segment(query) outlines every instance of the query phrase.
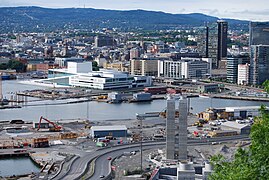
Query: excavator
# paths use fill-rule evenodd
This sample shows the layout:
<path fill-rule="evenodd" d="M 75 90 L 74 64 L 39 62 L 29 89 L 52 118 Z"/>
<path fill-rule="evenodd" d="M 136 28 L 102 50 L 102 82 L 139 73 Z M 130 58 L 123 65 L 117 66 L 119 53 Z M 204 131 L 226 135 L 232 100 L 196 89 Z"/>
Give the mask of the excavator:
<path fill-rule="evenodd" d="M 162 118 L 166 118 L 166 108 L 162 110 L 159 114 Z M 179 112 L 177 109 L 175 112 L 175 117 L 178 118 L 179 116 Z"/>
<path fill-rule="evenodd" d="M 39 122 L 37 132 L 39 130 L 41 125 L 41 121 L 44 120 L 46 121 L 54 127 L 50 127 L 49 130 L 53 132 L 58 132 L 62 130 L 62 127 L 47 119 L 42 116 L 41 115 Z"/>

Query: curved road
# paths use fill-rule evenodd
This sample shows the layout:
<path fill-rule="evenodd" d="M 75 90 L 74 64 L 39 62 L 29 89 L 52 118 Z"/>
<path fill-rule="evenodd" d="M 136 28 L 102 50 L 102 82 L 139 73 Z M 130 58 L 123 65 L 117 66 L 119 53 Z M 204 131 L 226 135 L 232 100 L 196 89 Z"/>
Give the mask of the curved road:
<path fill-rule="evenodd" d="M 111 156 L 112 158 L 120 156 L 123 152 L 128 151 L 139 150 L 140 148 L 140 144 L 125 144 L 127 145 L 114 146 L 109 148 L 105 148 L 98 150 L 94 152 L 88 153 L 75 160 L 73 164 L 72 163 L 70 169 L 65 172 L 62 173 L 54 179 L 60 180 L 61 179 L 67 179 L 65 180 L 74 179 L 80 179 L 85 172 L 87 167 L 88 163 L 94 159 L 97 158 L 95 165 L 95 171 L 93 175 L 90 179 L 100 179 L 101 174 L 102 175 L 107 176 L 109 173 L 109 162 L 107 159 L 108 156 Z M 201 144 L 202 145 L 210 144 L 213 142 L 221 142 L 238 140 L 249 139 L 249 137 L 247 136 L 232 136 L 234 137 L 213 138 L 198 140 L 188 140 L 188 144 L 195 145 Z M 153 146 L 158 146 L 158 147 L 166 145 L 165 144 L 165 142 L 144 142 L 143 145 L 144 148 L 157 148 Z"/>
<path fill-rule="evenodd" d="M 117 150 L 119 151 L 113 151 L 109 153 L 102 155 L 98 157 L 95 163 L 95 171 L 93 175 L 90 179 L 94 180 L 101 179 L 100 176 L 103 175 L 107 177 L 109 175 L 110 169 L 110 161 L 106 158 L 109 157 L 116 158 L 120 156 L 125 152 L 127 151 L 127 152 L 140 150 L 140 145 L 139 147 L 135 147 L 127 149 Z M 247 136 L 239 136 L 237 137 L 232 137 L 218 138 L 206 139 L 206 141 L 198 140 L 189 140 L 188 143 L 189 145 L 187 146 L 205 145 L 212 144 L 212 142 L 221 142 L 238 140 L 249 139 Z M 165 146 L 165 142 L 160 142 L 156 143 L 156 142 L 152 144 L 143 145 L 143 150 L 147 149 L 151 149 L 163 147 Z M 154 147 L 157 146 L 159 147 Z"/>

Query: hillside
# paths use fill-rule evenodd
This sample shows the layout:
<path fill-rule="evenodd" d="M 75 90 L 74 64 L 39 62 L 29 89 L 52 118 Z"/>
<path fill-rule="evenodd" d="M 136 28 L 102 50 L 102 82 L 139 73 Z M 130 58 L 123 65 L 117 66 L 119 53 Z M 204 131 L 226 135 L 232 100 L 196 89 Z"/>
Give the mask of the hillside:
<path fill-rule="evenodd" d="M 197 13 L 189 14 L 172 14 L 161 12 L 138 10 L 125 11 L 96 9 L 88 8 L 75 8 L 53 9 L 37 7 L 2 7 L 0 10 L 0 32 L 14 32 L 37 31 L 41 32 L 44 31 L 49 31 L 67 29 L 71 28 L 74 29 L 95 29 L 107 27 L 112 28 L 121 28 L 122 30 L 139 29 L 151 30 L 160 29 L 172 29 L 178 27 L 187 27 L 200 26 L 207 22 L 214 22 L 219 19 L 215 17 Z M 244 21 L 229 19 L 228 21 L 232 28 L 237 27 L 247 27 L 248 22 Z"/>

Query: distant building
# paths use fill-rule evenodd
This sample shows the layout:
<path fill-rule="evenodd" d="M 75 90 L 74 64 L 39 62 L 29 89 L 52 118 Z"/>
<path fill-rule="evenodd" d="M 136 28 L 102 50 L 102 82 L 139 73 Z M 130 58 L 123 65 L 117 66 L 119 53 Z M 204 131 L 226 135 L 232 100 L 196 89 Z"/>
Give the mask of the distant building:
<path fill-rule="evenodd" d="M 206 26 L 202 28 L 201 27 L 198 31 L 197 44 L 199 54 L 203 57 L 208 57 L 208 44 L 209 38 L 208 40 L 209 36 L 209 28 L 210 27 Z"/>
<path fill-rule="evenodd" d="M 95 46 L 96 47 L 111 46 L 117 45 L 116 44 L 116 42 L 115 42 L 113 37 L 108 36 L 104 35 L 99 35 L 94 38 Z"/>
<path fill-rule="evenodd" d="M 158 63 L 158 77 L 170 78 L 177 79 L 193 79 L 205 77 L 205 76 L 210 75 L 210 63 L 202 60 L 203 59 L 197 58 L 182 58 L 182 60 L 175 61 L 169 60 L 163 60 L 165 61 L 159 60 Z"/>
<path fill-rule="evenodd" d="M 203 85 L 198 85 L 198 92 L 201 93 L 215 93 L 219 92 L 220 87 L 219 86 L 218 84 L 205 84 Z"/>
<path fill-rule="evenodd" d="M 257 85 L 261 85 L 265 80 L 269 79 L 269 45 L 253 45 L 251 46 L 250 71 L 250 84 Z"/>
<path fill-rule="evenodd" d="M 243 64 L 250 63 L 250 61 L 249 56 L 241 55 L 237 55 L 239 56 L 231 56 L 227 58 L 226 71 L 227 69 L 227 81 L 230 83 L 237 83 L 238 79 L 238 66 L 239 64 Z"/>
<path fill-rule="evenodd" d="M 133 47 L 130 51 L 130 59 L 132 59 L 139 58 L 142 53 L 141 52 L 142 50 L 138 47 L 134 48 Z"/>
<path fill-rule="evenodd" d="M 128 62 L 115 62 L 111 63 L 105 63 L 103 64 L 105 69 L 112 69 L 123 72 L 129 72 L 130 70 L 130 63 Z"/>
<path fill-rule="evenodd" d="M 238 75 L 237 84 L 242 85 L 248 85 L 249 83 L 249 74 L 250 64 L 238 64 Z"/>
<path fill-rule="evenodd" d="M 223 20 L 219 20 L 218 22 L 217 20 L 218 28 L 218 49 L 217 60 L 219 61 L 223 59 L 221 58 L 226 58 L 227 56 L 227 42 L 228 26 L 228 22 Z"/>
<path fill-rule="evenodd" d="M 149 59 L 146 58 L 142 59 L 132 59 L 131 62 L 130 67 L 131 65 L 131 75 L 135 75 L 150 76 L 157 76 L 158 74 L 158 59 Z"/>
<path fill-rule="evenodd" d="M 269 45 L 269 22 L 250 22 L 249 29 L 250 35 L 249 42 L 250 46 L 253 45 Z"/>
<path fill-rule="evenodd" d="M 61 67 L 67 67 L 67 63 L 70 62 L 79 62 L 77 63 L 82 62 L 86 60 L 82 58 L 70 57 L 72 58 L 57 58 L 59 57 L 55 58 L 55 64 L 58 64 L 60 68 Z"/>
<path fill-rule="evenodd" d="M 207 57 L 212 59 L 212 67 L 213 69 L 217 69 L 219 65 L 219 61 L 223 60 L 222 59 L 227 57 L 227 40 L 228 24 L 227 22 L 223 20 L 216 21 L 218 22 L 205 27 L 205 28 L 200 30 L 198 35 L 198 39 L 197 41 L 199 53 L 204 57 Z"/>

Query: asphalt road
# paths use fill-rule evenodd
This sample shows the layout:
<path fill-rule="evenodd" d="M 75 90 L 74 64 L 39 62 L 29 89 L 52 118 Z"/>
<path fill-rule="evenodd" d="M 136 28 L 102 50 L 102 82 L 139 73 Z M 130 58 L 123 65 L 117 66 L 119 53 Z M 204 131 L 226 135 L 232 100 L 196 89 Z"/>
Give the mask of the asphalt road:
<path fill-rule="evenodd" d="M 92 161 L 93 159 L 97 158 L 95 165 L 95 171 L 93 175 L 90 179 L 100 179 L 101 174 L 102 175 L 107 176 L 109 173 L 110 168 L 109 167 L 109 162 L 107 159 L 108 156 L 111 156 L 112 158 L 120 156 L 122 154 L 127 151 L 139 150 L 140 148 L 140 144 L 125 144 L 127 145 L 116 146 L 109 148 L 100 149 L 100 150 L 94 152 L 88 153 L 75 160 L 73 164 L 71 164 L 71 166 L 69 170 L 68 171 L 67 169 L 65 173 L 59 173 L 62 175 L 57 177 L 53 179 L 64 179 L 68 180 L 73 179 L 73 180 L 78 179 L 82 176 L 86 169 L 88 162 Z M 203 145 L 210 144 L 213 142 L 220 142 L 231 141 L 249 139 L 247 136 L 231 136 L 233 137 L 213 138 L 198 140 L 190 140 L 189 139 L 188 144 L 193 145 Z M 146 142 L 142 144 L 144 148 L 157 148 L 156 146 L 160 147 L 165 145 L 165 142 Z"/>
<path fill-rule="evenodd" d="M 93 175 L 90 179 L 95 180 L 100 179 L 104 179 L 99 177 L 102 175 L 103 175 L 107 177 L 108 176 L 110 171 L 110 161 L 106 159 L 109 157 L 116 158 L 120 156 L 125 152 L 135 151 L 140 150 L 140 146 L 137 146 L 139 147 L 135 147 L 126 149 L 121 149 L 117 151 L 110 152 L 106 154 L 102 155 L 100 155 L 97 159 L 95 163 L 95 171 Z M 199 140 L 192 140 L 188 142 L 189 146 L 204 145 L 208 145 L 213 143 L 211 142 L 219 142 L 232 141 L 240 139 L 249 139 L 248 137 L 244 136 L 238 136 L 236 137 L 230 137 L 220 138 L 204 139 L 207 141 Z M 153 143 L 150 143 L 146 145 L 143 145 L 143 150 L 148 149 L 160 148 L 165 146 L 165 142 L 161 142 L 155 143 L 157 142 Z"/>

